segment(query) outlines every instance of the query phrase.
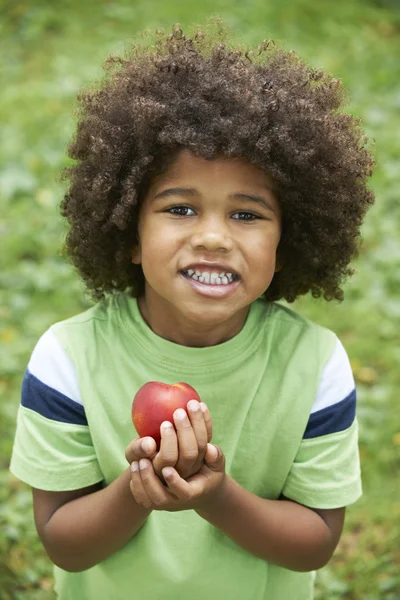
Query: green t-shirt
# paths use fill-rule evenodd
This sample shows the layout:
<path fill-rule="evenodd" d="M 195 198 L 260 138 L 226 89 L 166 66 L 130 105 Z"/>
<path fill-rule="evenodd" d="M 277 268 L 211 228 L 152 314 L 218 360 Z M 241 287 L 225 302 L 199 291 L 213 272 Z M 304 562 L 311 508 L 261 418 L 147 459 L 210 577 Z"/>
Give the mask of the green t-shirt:
<path fill-rule="evenodd" d="M 124 294 L 118 294 L 77 316 L 52 326 L 34 351 L 25 376 L 11 466 L 12 473 L 33 487 L 56 491 L 77 489 L 102 481 L 106 486 L 126 470 L 125 448 L 136 435 L 131 420 L 131 402 L 138 388 L 150 380 L 172 383 L 183 381 L 194 387 L 208 406 L 213 420 L 214 442 L 220 446 L 226 457 L 226 472 L 245 488 L 263 498 L 278 499 L 281 494 L 310 507 L 324 509 L 343 507 L 355 501 L 361 493 L 354 391 L 342 398 L 343 391 L 320 381 L 330 362 L 331 381 L 340 381 L 341 372 L 332 376 L 333 361 L 337 339 L 333 333 L 302 318 L 283 306 L 259 300 L 253 303 L 244 327 L 234 338 L 216 346 L 201 348 L 184 347 L 157 336 L 142 319 L 136 300 Z M 235 600 L 311 600 L 314 574 L 294 572 L 266 562 L 243 549 L 192 510 L 177 512 L 153 511 L 143 526 L 127 545 L 96 566 L 80 573 L 68 573 L 55 566 L 56 587 L 60 600 L 162 600 L 220 598 Z"/>

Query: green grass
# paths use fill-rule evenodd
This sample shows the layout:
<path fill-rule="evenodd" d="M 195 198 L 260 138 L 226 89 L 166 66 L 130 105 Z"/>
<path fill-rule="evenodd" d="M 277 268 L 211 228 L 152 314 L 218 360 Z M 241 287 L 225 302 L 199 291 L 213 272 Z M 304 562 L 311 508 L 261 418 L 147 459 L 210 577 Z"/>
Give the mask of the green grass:
<path fill-rule="evenodd" d="M 59 253 L 66 230 L 57 213 L 63 188 L 54 180 L 67 161 L 64 149 L 72 133 L 74 98 L 80 86 L 101 75 L 101 62 L 111 53 L 121 52 L 138 31 L 163 27 L 168 30 L 175 21 L 185 25 L 202 22 L 213 13 L 223 17 L 241 42 L 256 44 L 269 37 L 293 49 L 314 66 L 323 68 L 343 80 L 352 98 L 347 110 L 361 117 L 373 144 L 378 166 L 371 183 L 377 198 L 363 225 L 364 248 L 355 264 L 356 275 L 345 284 L 345 303 L 338 304 L 304 298 L 295 305 L 298 311 L 337 332 L 350 356 L 358 386 L 361 453 L 365 496 L 348 510 L 344 535 L 330 565 L 319 573 L 317 584 L 318 600 L 400 600 L 400 505 L 399 494 L 400 448 L 400 405 L 398 401 L 400 349 L 400 241 L 399 167 L 400 145 L 400 15 L 395 1 L 381 0 L 374 3 L 347 0 L 325 1 L 298 0 L 277 2 L 257 0 L 250 3 L 222 0 L 194 2 L 129 0 L 65 1 L 57 3 L 38 1 L 0 2 L 0 32 L 2 64 L 0 117 L 2 137 L 0 149 L 1 180 L 0 263 L 0 600 L 44 600 L 53 598 L 51 568 L 34 531 L 30 491 L 8 473 L 22 375 L 35 342 L 50 324 L 80 311 L 88 305 L 78 278 Z"/>

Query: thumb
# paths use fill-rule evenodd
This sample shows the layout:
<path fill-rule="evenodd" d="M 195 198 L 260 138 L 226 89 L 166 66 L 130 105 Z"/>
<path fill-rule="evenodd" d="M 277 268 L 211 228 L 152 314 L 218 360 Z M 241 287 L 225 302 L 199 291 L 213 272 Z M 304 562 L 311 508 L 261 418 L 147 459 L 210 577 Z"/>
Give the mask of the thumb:
<path fill-rule="evenodd" d="M 205 462 L 207 466 L 214 469 L 218 469 L 220 467 L 220 463 L 224 463 L 224 456 L 221 450 L 218 446 L 208 443 L 207 445 L 207 449 L 205 457 Z"/>

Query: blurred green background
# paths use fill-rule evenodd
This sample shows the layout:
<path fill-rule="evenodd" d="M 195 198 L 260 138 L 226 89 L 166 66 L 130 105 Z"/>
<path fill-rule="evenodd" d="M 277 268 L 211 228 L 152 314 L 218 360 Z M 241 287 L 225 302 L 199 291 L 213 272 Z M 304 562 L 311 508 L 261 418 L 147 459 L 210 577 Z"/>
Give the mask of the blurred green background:
<path fill-rule="evenodd" d="M 321 67 L 343 80 L 352 99 L 346 110 L 361 117 L 372 144 L 378 167 L 371 182 L 377 199 L 364 224 L 362 253 L 354 265 L 357 274 L 345 284 L 345 302 L 338 304 L 304 298 L 295 305 L 297 311 L 336 331 L 349 353 L 358 387 L 361 453 L 364 485 L 364 498 L 348 509 L 344 535 L 330 565 L 319 572 L 317 580 L 317 600 L 400 600 L 400 407 L 399 398 L 400 368 L 400 247 L 399 168 L 400 144 L 400 14 L 397 0 L 364 1 L 350 0 L 248 0 L 204 0 L 197 2 L 174 0 L 107 0 L 13 1 L 0 3 L 1 108 L 0 187 L 0 525 L 0 600 L 38 600 L 53 599 L 51 566 L 42 550 L 34 529 L 30 490 L 8 473 L 22 375 L 36 340 L 54 322 L 73 315 L 90 305 L 77 275 L 60 254 L 66 227 L 57 213 L 63 191 L 56 178 L 67 159 L 64 151 L 73 131 L 75 96 L 80 87 L 102 75 L 101 63 L 111 53 L 121 53 L 138 31 L 160 27 L 169 30 L 176 21 L 183 26 L 204 22 L 209 15 L 221 15 L 240 41 L 253 45 L 268 37 L 293 49 L 315 67 Z"/>

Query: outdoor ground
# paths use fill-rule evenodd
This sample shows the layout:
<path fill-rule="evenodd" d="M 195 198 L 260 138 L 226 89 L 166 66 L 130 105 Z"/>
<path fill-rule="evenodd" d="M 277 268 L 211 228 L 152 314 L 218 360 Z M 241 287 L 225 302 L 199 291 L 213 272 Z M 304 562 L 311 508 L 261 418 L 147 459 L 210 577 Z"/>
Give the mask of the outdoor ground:
<path fill-rule="evenodd" d="M 269 37 L 293 49 L 315 67 L 322 67 L 344 81 L 352 99 L 346 110 L 361 117 L 377 158 L 377 168 L 371 183 L 377 199 L 364 224 L 361 257 L 355 262 L 356 275 L 345 285 L 345 301 L 341 304 L 303 298 L 295 307 L 299 312 L 336 331 L 350 356 L 358 388 L 361 454 L 364 486 L 364 497 L 348 510 L 344 535 L 330 565 L 318 573 L 317 600 L 400 600 L 400 384 L 400 240 L 399 166 L 400 146 L 400 12 L 396 1 L 319 0 L 256 0 L 252 1 L 204 0 L 198 3 L 160 0 L 14 1 L 0 3 L 1 108 L 0 185 L 0 570 L 0 600 L 52 600 L 51 566 L 37 539 L 33 524 L 30 490 L 11 476 L 8 470 L 22 375 L 35 342 L 50 324 L 74 314 L 89 306 L 78 277 L 60 254 L 65 228 L 57 212 L 63 189 L 55 178 L 66 163 L 65 148 L 73 129 L 73 101 L 79 88 L 101 74 L 101 62 L 111 53 L 121 52 L 139 30 L 202 23 L 206 17 L 217 14 L 225 19 L 241 42 L 256 44 Z"/>

